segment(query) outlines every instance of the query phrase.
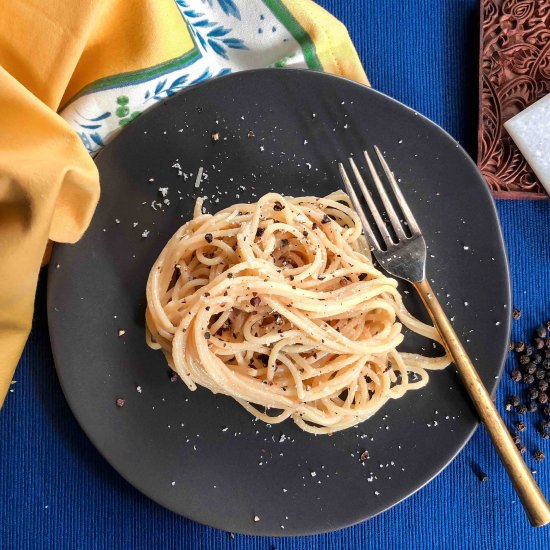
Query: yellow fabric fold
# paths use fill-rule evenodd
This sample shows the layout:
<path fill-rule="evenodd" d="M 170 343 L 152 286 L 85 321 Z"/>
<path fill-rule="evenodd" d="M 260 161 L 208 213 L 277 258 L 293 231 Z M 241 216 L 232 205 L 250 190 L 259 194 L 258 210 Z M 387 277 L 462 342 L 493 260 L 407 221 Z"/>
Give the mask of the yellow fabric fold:
<path fill-rule="evenodd" d="M 7 391 L 31 326 L 36 285 L 41 262 L 49 240 L 70 243 L 77 241 L 88 227 L 99 197 L 99 179 L 96 167 L 81 139 L 70 124 L 57 113 L 58 109 L 87 87 L 105 78 L 175 63 L 197 45 L 174 0 L 137 0 L 131 3 L 119 0 L 13 0 L 2 4 L 0 23 L 0 406 Z M 279 4 L 288 9 L 312 40 L 322 69 L 367 83 L 367 79 L 345 28 L 331 16 L 310 0 L 288 0 Z M 125 113 L 125 99 L 118 106 Z"/>

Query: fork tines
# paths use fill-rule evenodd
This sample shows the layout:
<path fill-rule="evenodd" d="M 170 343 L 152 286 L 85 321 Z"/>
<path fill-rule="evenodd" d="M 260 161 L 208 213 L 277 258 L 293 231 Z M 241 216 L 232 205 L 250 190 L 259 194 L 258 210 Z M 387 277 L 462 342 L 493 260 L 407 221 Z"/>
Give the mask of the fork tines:
<path fill-rule="evenodd" d="M 348 158 L 357 183 L 365 200 L 379 232 L 388 250 L 392 249 L 402 241 L 409 238 L 406 233 L 393 206 L 381 180 L 369 155 L 366 150 L 363 151 L 369 171 L 379 194 L 397 240 L 393 239 L 381 214 L 366 186 L 365 182 L 353 158 Z M 404 219 L 411 233 L 411 238 L 421 236 L 421 231 L 405 199 L 393 174 L 378 147 L 374 145 L 374 149 L 388 181 L 389 181 L 397 202 L 403 214 Z M 343 164 L 339 162 L 339 168 L 342 179 L 347 191 L 360 218 L 364 229 L 371 245 L 374 249 L 383 250 L 367 218 Z"/>

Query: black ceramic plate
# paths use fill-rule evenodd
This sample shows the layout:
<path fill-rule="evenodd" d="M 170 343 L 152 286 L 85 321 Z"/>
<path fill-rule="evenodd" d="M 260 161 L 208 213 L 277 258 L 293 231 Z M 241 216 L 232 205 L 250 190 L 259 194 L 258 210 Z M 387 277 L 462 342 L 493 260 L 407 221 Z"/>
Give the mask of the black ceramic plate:
<path fill-rule="evenodd" d="M 64 393 L 79 423 L 102 454 L 129 482 L 158 503 L 189 518 L 225 530 L 244 533 L 285 535 L 314 533 L 340 528 L 373 516 L 413 493 L 443 469 L 464 445 L 477 426 L 475 414 L 458 381 L 454 367 L 433 374 L 427 387 L 388 404 L 375 418 L 331 437 L 306 435 L 289 422 L 271 427 L 255 420 L 233 400 L 200 389 L 191 393 L 181 382 L 171 383 L 162 353 L 149 350 L 144 341 L 145 286 L 149 270 L 168 238 L 190 217 L 196 196 L 208 196 L 205 206 L 212 212 L 240 201 L 253 201 L 270 190 L 292 195 L 309 194 L 324 195 L 341 186 L 335 162 L 376 143 L 384 151 L 423 230 L 429 247 L 428 274 L 489 389 L 494 391 L 507 347 L 510 299 L 507 263 L 493 202 L 475 166 L 456 142 L 436 125 L 392 99 L 353 82 L 320 73 L 288 70 L 261 70 L 227 76 L 187 90 L 142 115 L 101 151 L 97 158 L 103 193 L 90 229 L 77 245 L 55 247 L 49 278 L 49 323 L 55 360 Z M 409 337 L 404 348 L 431 351 L 429 342 Z M 418 298 L 411 292 L 404 296 L 412 311 L 425 318 Z M 206 174 L 200 187 L 195 189 L 195 176 L 202 165 Z M 359 457 L 365 449 L 372 457 L 362 463 Z M 115 407 L 117 397 L 126 399 L 124 408 Z M 210 139 L 214 130 L 221 134 L 218 143 Z M 165 198 L 158 188 L 169 188 Z"/>

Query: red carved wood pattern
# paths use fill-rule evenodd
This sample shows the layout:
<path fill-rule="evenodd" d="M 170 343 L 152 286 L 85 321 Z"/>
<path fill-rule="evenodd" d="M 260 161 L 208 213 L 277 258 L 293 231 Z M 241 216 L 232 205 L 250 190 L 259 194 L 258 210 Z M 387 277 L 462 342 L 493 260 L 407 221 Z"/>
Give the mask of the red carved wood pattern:
<path fill-rule="evenodd" d="M 503 123 L 550 92 L 550 0 L 481 0 L 480 84 L 480 109 L 478 137 L 478 165 L 495 196 L 501 198 L 549 198 L 543 188 L 504 128 Z"/>

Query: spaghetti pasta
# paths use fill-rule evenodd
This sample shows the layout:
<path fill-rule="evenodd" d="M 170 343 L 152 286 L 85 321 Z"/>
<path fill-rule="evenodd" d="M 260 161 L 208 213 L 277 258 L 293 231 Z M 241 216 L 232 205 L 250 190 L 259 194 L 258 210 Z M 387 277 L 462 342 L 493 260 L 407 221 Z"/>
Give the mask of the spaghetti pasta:
<path fill-rule="evenodd" d="M 431 358 L 397 351 L 403 339 L 402 325 L 428 338 L 440 341 L 436 330 L 411 316 L 405 309 L 395 279 L 386 276 L 372 264 L 359 219 L 346 195 L 339 191 L 324 198 L 310 197 L 291 198 L 270 192 L 254 204 L 237 204 L 213 215 L 202 213 L 202 199 L 196 202 L 193 219 L 182 226 L 169 241 L 152 267 L 147 284 L 147 341 L 151 347 L 162 350 L 171 368 L 176 371 L 191 391 L 199 385 L 232 397 L 257 418 L 272 424 L 290 418 L 304 430 L 313 433 L 331 433 L 358 424 L 378 411 L 388 400 L 402 397 L 406 391 L 423 387 L 428 381 L 427 370 L 442 369 L 449 363 L 448 357 Z"/>

